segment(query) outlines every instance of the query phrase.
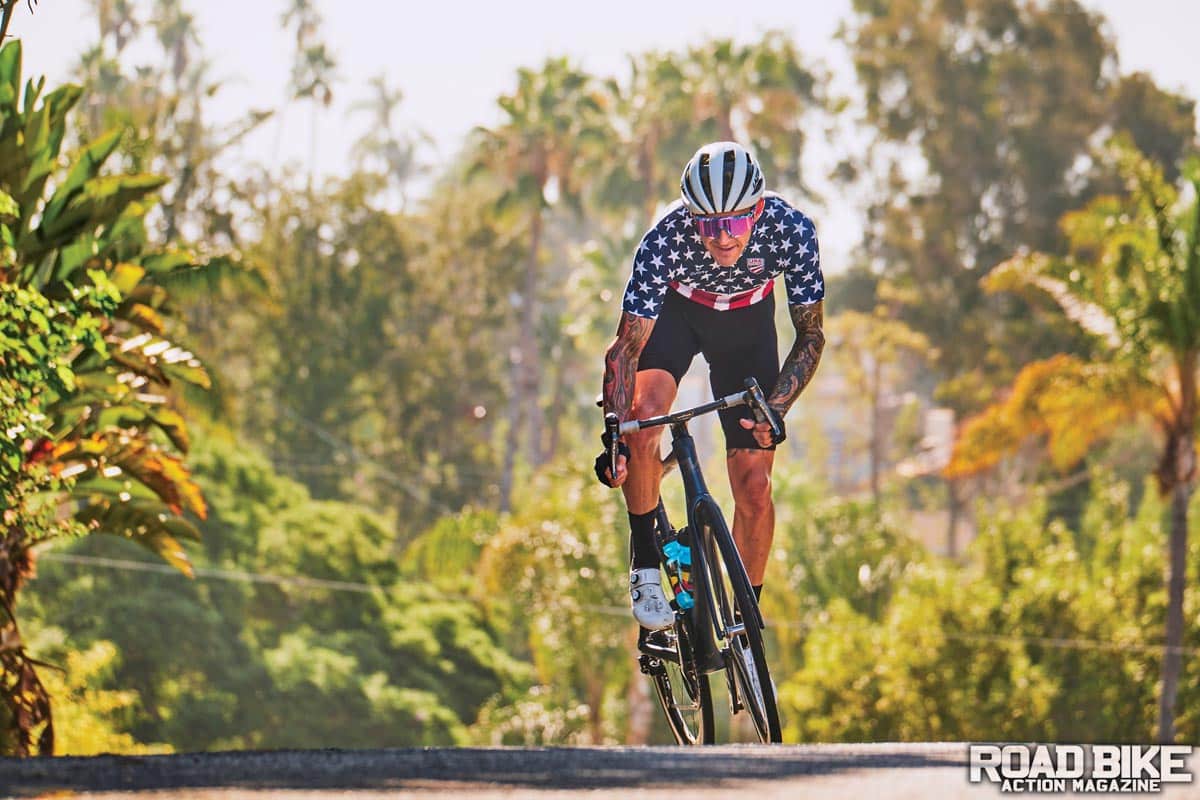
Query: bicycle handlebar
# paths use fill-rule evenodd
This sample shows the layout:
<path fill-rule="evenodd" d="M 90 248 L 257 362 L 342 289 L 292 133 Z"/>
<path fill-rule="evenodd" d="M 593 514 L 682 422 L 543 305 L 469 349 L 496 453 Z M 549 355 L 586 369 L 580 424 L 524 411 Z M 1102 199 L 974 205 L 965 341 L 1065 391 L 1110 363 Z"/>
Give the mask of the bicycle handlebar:
<path fill-rule="evenodd" d="M 641 420 L 618 421 L 617 416 L 611 412 L 605 416 L 606 430 L 609 434 L 611 463 L 616 463 L 617 439 L 621 436 L 648 428 L 685 422 L 697 416 L 719 410 L 744 405 L 749 405 L 757 422 L 766 422 L 771 426 L 772 440 L 777 443 L 782 440 L 783 428 L 778 415 L 767 403 L 761 388 L 753 377 L 745 379 L 745 390 L 695 407 L 670 414 Z"/>

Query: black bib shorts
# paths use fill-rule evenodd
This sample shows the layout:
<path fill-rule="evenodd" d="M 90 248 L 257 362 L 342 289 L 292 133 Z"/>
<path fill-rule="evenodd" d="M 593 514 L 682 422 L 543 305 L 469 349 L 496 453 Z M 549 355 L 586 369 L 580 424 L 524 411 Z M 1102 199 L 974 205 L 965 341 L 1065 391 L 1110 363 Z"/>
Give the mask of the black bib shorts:
<path fill-rule="evenodd" d="M 673 291 L 668 291 L 650 337 L 640 356 L 637 370 L 662 369 L 672 374 L 677 386 L 688 370 L 696 353 L 702 354 L 709 365 L 711 387 L 714 399 L 743 391 L 746 377 L 755 377 L 767 397 L 773 389 L 780 372 L 777 334 L 774 317 L 775 302 L 773 293 L 757 303 L 743 308 L 719 311 L 688 299 Z M 727 449 L 775 449 L 773 445 L 766 448 L 760 446 L 751 433 L 739 424 L 740 419 L 754 419 L 748 406 L 739 406 L 719 411 Z"/>

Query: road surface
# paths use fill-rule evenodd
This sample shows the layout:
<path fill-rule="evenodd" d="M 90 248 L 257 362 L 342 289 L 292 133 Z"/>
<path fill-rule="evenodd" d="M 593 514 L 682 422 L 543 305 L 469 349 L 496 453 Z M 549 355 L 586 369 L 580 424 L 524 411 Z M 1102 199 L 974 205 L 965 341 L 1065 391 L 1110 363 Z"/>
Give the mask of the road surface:
<path fill-rule="evenodd" d="M 897 800 L 936 798 L 992 798 L 1002 796 L 997 787 L 968 784 L 965 744 L 873 744 L 869 745 L 729 746 L 689 749 L 672 747 L 450 748 L 202 753 L 143 757 L 111 756 L 17 760 L 0 758 L 0 796 L 60 798 L 85 795 L 91 798 L 236 800 L 346 798 L 361 800 L 404 797 L 529 798 L 540 800 L 585 796 L 591 800 L 630 800 L 632 789 L 651 789 L 649 796 L 713 799 L 738 795 L 756 800 L 783 798 L 893 798 Z M 1172 787 L 1159 796 L 1171 799 L 1200 798 L 1200 786 Z"/>

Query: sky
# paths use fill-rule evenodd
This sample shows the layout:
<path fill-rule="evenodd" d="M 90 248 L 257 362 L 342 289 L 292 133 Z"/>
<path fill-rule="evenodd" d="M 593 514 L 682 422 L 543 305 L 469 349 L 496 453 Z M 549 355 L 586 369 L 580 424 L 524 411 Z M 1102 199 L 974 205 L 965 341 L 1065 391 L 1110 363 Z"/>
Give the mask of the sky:
<path fill-rule="evenodd" d="M 431 135 L 437 147 L 430 160 L 451 158 L 472 127 L 499 121 L 495 98 L 513 88 L 518 67 L 540 65 L 547 57 L 567 55 L 593 74 L 624 76 L 627 55 L 651 49 L 678 50 L 717 36 L 752 42 L 768 29 L 782 29 L 794 37 L 806 58 L 823 63 L 834 74 L 835 86 L 847 92 L 854 86 L 849 59 L 833 35 L 850 10 L 850 0 L 762 0 L 737 4 L 722 0 L 693 0 L 687 3 L 610 0 L 585 14 L 581 4 L 511 0 L 501 3 L 442 1 L 318 0 L 325 20 L 324 34 L 339 64 L 333 107 L 317 117 L 317 172 L 334 175 L 348 171 L 349 148 L 367 127 L 369 115 L 352 111 L 352 105 L 368 97 L 367 81 L 381 73 L 405 94 L 395 122 L 416 127 Z M 242 159 L 271 164 L 291 160 L 307 164 L 312 150 L 310 109 L 304 104 L 284 105 L 294 43 L 279 25 L 285 0 L 185 0 L 185 7 L 195 14 L 213 74 L 226 82 L 208 108 L 215 122 L 231 122 L 251 108 L 284 108 L 245 144 Z M 1195 31 L 1200 30 L 1200 0 L 1084 0 L 1084 5 L 1107 16 L 1123 71 L 1146 70 L 1164 87 L 1200 99 L 1200 72 L 1195 55 Z M 40 0 L 31 14 L 23 1 L 9 31 L 24 40 L 26 74 L 46 74 L 50 86 L 68 80 L 79 56 L 97 36 L 88 0 Z M 823 262 L 832 265 L 845 260 L 858 236 L 857 207 L 827 193 L 817 213 L 823 244 Z M 823 173 L 836 159 L 836 154 L 813 135 L 808 174 Z"/>

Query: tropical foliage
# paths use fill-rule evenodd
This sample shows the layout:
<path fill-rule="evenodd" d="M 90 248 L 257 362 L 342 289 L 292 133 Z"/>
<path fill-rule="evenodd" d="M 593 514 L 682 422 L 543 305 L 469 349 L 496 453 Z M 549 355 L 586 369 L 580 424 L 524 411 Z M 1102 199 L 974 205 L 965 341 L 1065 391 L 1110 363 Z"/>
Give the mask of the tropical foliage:
<path fill-rule="evenodd" d="M 197 535 L 185 512 L 203 518 L 206 507 L 180 456 L 190 445 L 184 422 L 172 405 L 171 392 L 181 384 L 207 385 L 209 378 L 194 355 L 171 341 L 169 286 L 190 280 L 206 266 L 182 250 L 150 247 L 144 225 L 149 196 L 166 181 L 150 174 L 107 174 L 103 168 L 121 140 L 116 131 L 82 145 L 63 168 L 59 160 L 67 133 L 68 114 L 82 96 L 79 86 L 65 86 L 42 97 L 44 81 L 29 81 L 22 87 L 20 41 L 0 48 L 0 187 L 6 203 L 3 233 L 7 363 L 21 364 L 6 378 L 24 387 L 15 396 L 37 406 L 17 409 L 28 415 L 9 428 L 10 449 L 5 458 L 12 470 L 68 481 L 70 497 L 69 505 L 60 508 L 85 530 L 120 535 L 142 544 L 186 572 L 191 567 L 178 539 Z M 15 567 L 6 574 L 2 593 L 16 654 L 22 653 L 13 610 L 32 547 L 47 533 L 65 533 L 68 527 L 29 526 L 19 507 L 5 517 L 5 561 Z M 25 660 L 22 667 L 5 675 L 23 675 L 4 693 L 22 753 L 31 750 L 33 728 L 43 726 L 37 749 L 53 748 L 53 730 L 48 713 L 29 711 L 40 691 Z M 43 386 L 28 379 L 46 376 Z"/>
<path fill-rule="evenodd" d="M 1159 728 L 1159 739 L 1172 741 L 1181 656 L 1189 503 L 1197 473 L 1197 437 L 1200 432 L 1200 197 L 1200 161 L 1190 160 L 1182 170 L 1186 194 L 1165 182 L 1161 169 L 1126 142 L 1115 144 L 1112 157 L 1125 184 L 1125 195 L 1097 197 L 1085 209 L 1065 215 L 1061 223 L 1071 245 L 1067 256 L 1059 260 L 1043 254 L 1020 256 L 999 267 L 988 281 L 992 289 L 1031 287 L 1048 292 L 1062 307 L 1065 314 L 1098 338 L 1097 356 L 1091 363 L 1067 356 L 1031 363 L 1018 375 L 1011 397 L 974 419 L 964 431 L 953 470 L 968 472 L 990 466 L 1032 434 L 1045 436 L 1054 465 L 1064 470 L 1079 462 L 1096 442 L 1139 413 L 1152 418 L 1159 433 L 1160 459 L 1154 473 L 1160 492 L 1171 499 L 1169 603 L 1167 614 Z"/>
<path fill-rule="evenodd" d="M 1197 227 L 1194 102 L 1120 69 L 1104 20 L 1076 2 L 857 0 L 840 36 L 854 66 L 862 108 L 839 96 L 833 76 L 785 30 L 632 54 L 618 75 L 595 75 L 567 56 L 518 69 L 492 120 L 437 166 L 419 128 L 403 122 L 409 83 L 346 84 L 316 1 L 287 0 L 279 21 L 295 45 L 285 104 L 301 104 L 309 120 L 254 109 L 216 126 L 210 98 L 226 91 L 205 55 L 196 18 L 182 0 L 93 0 L 98 37 L 78 58 L 79 87 L 22 80 L 19 41 L 0 48 L 0 495 L 4 752 L 295 747 L 669 742 L 636 666 L 625 588 L 627 533 L 621 502 L 584 472 L 596 448 L 595 390 L 633 248 L 659 208 L 676 196 L 680 165 L 706 139 L 739 138 L 757 149 L 771 185 L 822 221 L 813 139 L 831 131 L 837 206 L 863 199 L 864 238 L 844 265 L 827 255 L 829 349 L 776 462 L 777 534 L 763 600 L 789 740 L 1095 738 L 1196 738 L 1198 693 L 1196 599 L 1183 593 L 1189 505 L 1195 507 Z M 319 121 L 344 109 L 371 119 L 340 176 L 319 173 Z M 310 150 L 304 163 L 244 165 L 236 157 L 249 136 L 297 134 Z M 729 504 L 715 428 L 695 422 L 712 491 Z M 953 465 L 938 474 L 952 432 L 921 421 L 982 413 L 963 424 Z M 1096 148 L 1120 131 L 1120 148 Z"/>

